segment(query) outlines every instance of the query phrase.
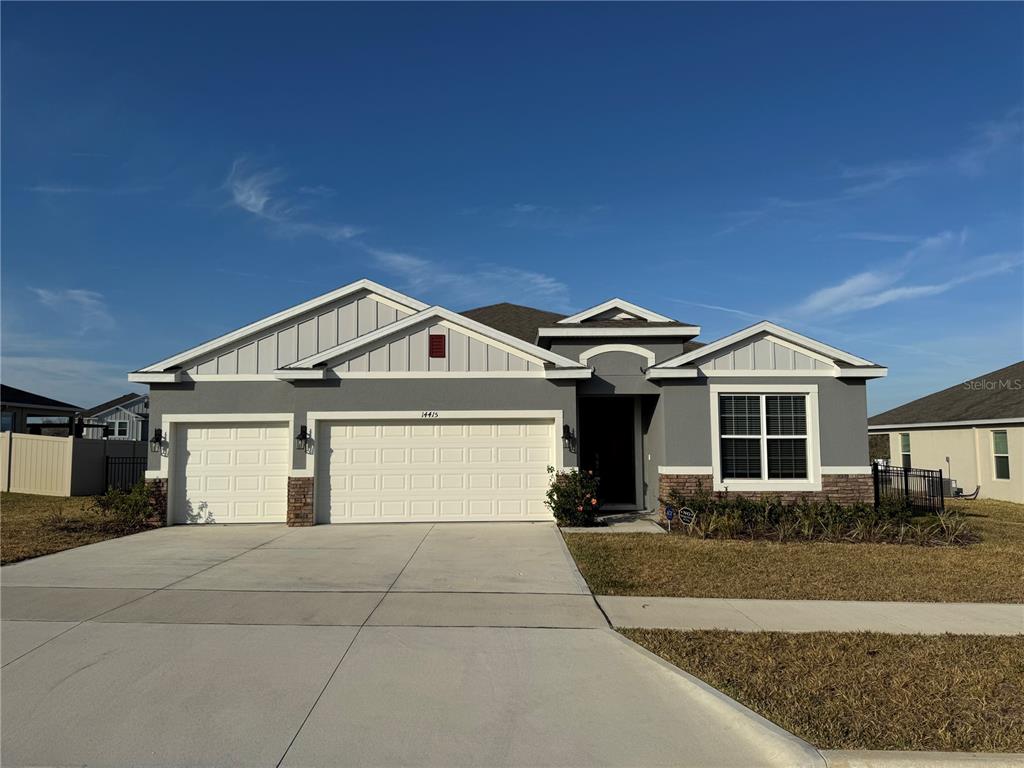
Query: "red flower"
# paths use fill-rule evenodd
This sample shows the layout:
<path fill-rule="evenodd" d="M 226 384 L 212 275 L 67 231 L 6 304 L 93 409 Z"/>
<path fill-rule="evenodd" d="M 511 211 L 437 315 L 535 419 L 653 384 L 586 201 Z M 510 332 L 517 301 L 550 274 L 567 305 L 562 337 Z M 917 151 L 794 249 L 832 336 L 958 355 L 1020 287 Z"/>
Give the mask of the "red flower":
<path fill-rule="evenodd" d="M 579 512 L 582 512 L 583 510 L 583 506 L 579 506 L 578 509 Z"/>
<path fill-rule="evenodd" d="M 597 499 L 595 498 L 591 498 L 591 504 L 592 506 L 596 506 L 597 504 Z"/>

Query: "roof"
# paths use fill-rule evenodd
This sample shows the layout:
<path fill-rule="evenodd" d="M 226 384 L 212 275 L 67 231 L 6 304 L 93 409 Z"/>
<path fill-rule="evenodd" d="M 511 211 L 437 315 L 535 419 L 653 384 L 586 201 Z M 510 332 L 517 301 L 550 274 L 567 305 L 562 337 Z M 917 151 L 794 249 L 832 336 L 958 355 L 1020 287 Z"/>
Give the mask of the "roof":
<path fill-rule="evenodd" d="M 885 425 L 896 426 L 970 421 L 981 422 L 1024 418 L 1024 360 L 980 376 L 912 401 L 869 418 L 868 426 Z"/>
<path fill-rule="evenodd" d="M 82 415 L 86 417 L 94 416 L 103 412 L 147 396 L 139 393 L 127 393 L 109 401 L 102 403 L 84 411 Z"/>
<path fill-rule="evenodd" d="M 54 409 L 76 411 L 80 410 L 78 406 L 33 393 L 6 385 L 0 385 L 0 399 L 4 404 L 40 407 Z"/>
<path fill-rule="evenodd" d="M 532 344 L 536 341 L 539 328 L 554 324 L 563 319 L 565 315 L 516 304 L 504 302 L 466 310 L 460 314 L 469 318 Z"/>
<path fill-rule="evenodd" d="M 571 328 L 575 327 L 580 328 L 600 328 L 605 327 L 609 328 L 624 327 L 671 328 L 669 327 L 693 327 L 688 324 L 675 321 L 649 321 L 641 319 L 624 319 L 620 320 L 586 320 L 581 322 L 569 323 L 562 321 L 557 324 L 559 328 L 567 327 Z"/>

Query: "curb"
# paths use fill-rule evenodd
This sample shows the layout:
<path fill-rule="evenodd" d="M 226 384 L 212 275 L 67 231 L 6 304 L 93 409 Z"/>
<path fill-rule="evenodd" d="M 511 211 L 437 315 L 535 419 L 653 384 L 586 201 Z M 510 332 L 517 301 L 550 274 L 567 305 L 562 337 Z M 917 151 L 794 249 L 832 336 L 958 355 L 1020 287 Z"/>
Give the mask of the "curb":
<path fill-rule="evenodd" d="M 927 768 L 933 766 L 937 768 L 1019 768 L 1024 765 L 1024 753 L 977 753 L 922 751 L 842 750 L 819 750 L 828 768 Z"/>

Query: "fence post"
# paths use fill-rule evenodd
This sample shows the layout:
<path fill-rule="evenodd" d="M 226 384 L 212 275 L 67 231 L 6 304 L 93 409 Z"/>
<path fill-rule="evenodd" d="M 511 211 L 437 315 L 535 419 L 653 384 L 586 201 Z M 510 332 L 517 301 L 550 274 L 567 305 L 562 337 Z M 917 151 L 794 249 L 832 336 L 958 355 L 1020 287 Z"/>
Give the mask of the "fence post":
<path fill-rule="evenodd" d="M 873 489 L 874 495 L 874 506 L 876 510 L 880 507 L 880 483 L 879 468 L 878 464 L 873 462 L 872 465 Z"/>
<path fill-rule="evenodd" d="M 909 468 L 903 466 L 903 486 L 904 498 L 909 501 L 911 497 L 909 484 L 910 472 Z"/>
<path fill-rule="evenodd" d="M 939 508 L 940 511 L 944 511 L 944 488 L 943 473 L 941 469 L 939 471 L 939 488 L 940 492 L 939 501 L 940 501 Z"/>

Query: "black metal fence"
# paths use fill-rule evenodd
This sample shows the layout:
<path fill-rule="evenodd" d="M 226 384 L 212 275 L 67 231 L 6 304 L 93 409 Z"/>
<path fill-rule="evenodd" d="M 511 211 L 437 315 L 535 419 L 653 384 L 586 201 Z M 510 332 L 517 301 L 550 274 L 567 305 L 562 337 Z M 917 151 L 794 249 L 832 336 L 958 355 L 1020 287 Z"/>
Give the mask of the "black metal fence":
<path fill-rule="evenodd" d="M 942 470 L 930 470 L 872 464 L 872 471 L 874 486 L 874 499 L 876 507 L 887 498 L 904 498 L 914 510 L 923 514 L 933 514 L 944 510 L 944 491 Z"/>
<path fill-rule="evenodd" d="M 147 465 L 147 457 L 123 457 L 107 456 L 106 460 L 104 489 L 116 488 L 125 491 L 129 490 L 143 478 Z"/>

